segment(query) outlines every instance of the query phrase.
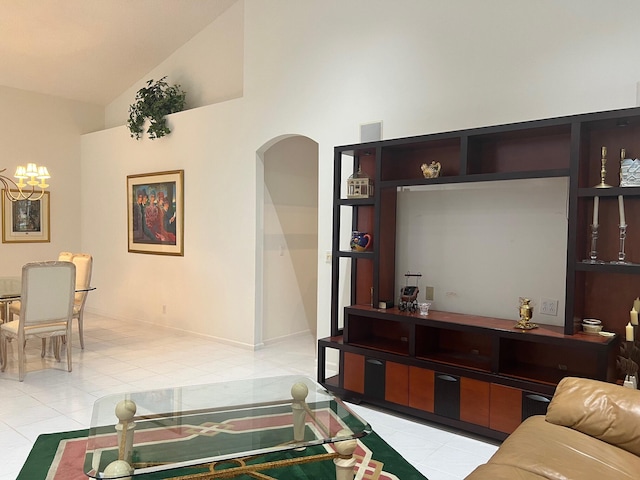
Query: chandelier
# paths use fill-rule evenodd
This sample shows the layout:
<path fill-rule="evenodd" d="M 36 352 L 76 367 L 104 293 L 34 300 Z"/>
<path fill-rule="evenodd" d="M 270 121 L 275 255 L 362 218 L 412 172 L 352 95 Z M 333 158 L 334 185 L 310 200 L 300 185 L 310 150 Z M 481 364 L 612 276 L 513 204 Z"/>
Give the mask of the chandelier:
<path fill-rule="evenodd" d="M 38 166 L 34 163 L 28 163 L 26 167 L 22 166 L 18 166 L 14 175 L 18 182 L 2 174 L 7 168 L 0 170 L 0 181 L 4 187 L 4 192 L 7 199 L 13 202 L 24 200 L 39 200 L 45 194 L 45 189 L 49 186 L 46 181 L 50 176 L 46 166 Z M 35 189 L 39 187 L 39 192 Z"/>

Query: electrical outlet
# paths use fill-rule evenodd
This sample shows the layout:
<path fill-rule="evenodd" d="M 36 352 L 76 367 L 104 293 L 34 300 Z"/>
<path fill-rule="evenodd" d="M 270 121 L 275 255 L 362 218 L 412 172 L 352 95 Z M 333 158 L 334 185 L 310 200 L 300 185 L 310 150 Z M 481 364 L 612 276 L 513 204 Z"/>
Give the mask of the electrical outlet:
<path fill-rule="evenodd" d="M 539 313 L 544 314 L 542 315 L 557 316 L 558 314 L 558 300 L 552 299 L 548 299 L 542 298 L 540 302 L 540 308 Z"/>
<path fill-rule="evenodd" d="M 434 299 L 434 287 L 430 286 L 426 286 L 425 289 L 425 300 L 428 301 L 433 301 Z"/>

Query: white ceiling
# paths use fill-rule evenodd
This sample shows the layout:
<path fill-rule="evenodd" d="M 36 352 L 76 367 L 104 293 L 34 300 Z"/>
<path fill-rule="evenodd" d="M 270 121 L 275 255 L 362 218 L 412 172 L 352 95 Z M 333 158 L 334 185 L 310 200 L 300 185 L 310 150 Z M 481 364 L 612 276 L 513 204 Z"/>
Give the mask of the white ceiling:
<path fill-rule="evenodd" d="M 0 0 L 0 85 L 102 105 L 109 103 L 139 80 L 181 46 L 212 22 L 237 0 Z"/>

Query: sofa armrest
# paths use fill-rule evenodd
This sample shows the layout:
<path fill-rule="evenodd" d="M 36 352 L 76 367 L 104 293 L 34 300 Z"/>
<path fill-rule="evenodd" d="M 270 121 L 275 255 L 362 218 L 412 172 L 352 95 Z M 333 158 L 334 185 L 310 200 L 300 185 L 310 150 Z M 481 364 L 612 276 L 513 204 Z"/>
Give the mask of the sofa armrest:
<path fill-rule="evenodd" d="M 546 421 L 558 425 L 568 427 L 628 451 L 640 457 L 640 391 L 605 382 L 573 377 L 566 377 L 558 385 L 546 414 Z"/>

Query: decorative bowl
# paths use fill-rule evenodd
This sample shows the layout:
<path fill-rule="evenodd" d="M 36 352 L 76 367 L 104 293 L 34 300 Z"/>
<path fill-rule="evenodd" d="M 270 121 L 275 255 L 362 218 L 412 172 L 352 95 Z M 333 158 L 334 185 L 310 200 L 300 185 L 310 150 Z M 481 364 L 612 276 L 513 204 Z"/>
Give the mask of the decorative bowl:
<path fill-rule="evenodd" d="M 602 325 L 596 325 L 584 324 L 583 322 L 583 331 L 586 333 L 596 334 L 600 333 L 602 329 Z"/>
<path fill-rule="evenodd" d="M 602 322 L 600 320 L 591 318 L 585 318 L 587 319 L 583 319 L 583 324 L 592 325 L 601 325 Z"/>

